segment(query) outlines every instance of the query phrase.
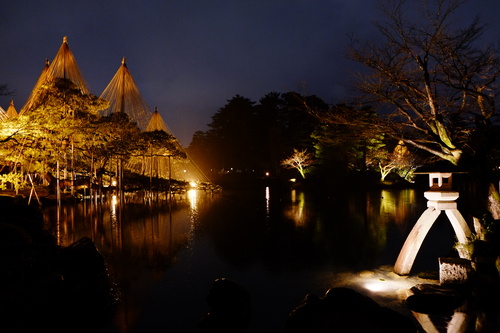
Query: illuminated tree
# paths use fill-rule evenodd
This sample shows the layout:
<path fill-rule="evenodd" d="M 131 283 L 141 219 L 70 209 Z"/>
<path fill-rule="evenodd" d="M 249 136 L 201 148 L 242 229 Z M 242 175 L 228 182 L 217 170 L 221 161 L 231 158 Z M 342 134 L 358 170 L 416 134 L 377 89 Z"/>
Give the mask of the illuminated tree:
<path fill-rule="evenodd" d="M 379 170 L 381 177 L 380 181 L 385 181 L 385 178 L 392 172 L 398 171 L 398 174 L 407 180 L 411 180 L 413 172 L 419 164 L 415 164 L 415 159 L 409 151 L 408 148 L 403 141 L 400 141 L 391 152 L 387 149 L 385 145 L 381 146 L 376 149 L 370 150 L 367 155 L 367 165 L 374 167 Z"/>
<path fill-rule="evenodd" d="M 389 1 L 383 9 L 386 21 L 376 25 L 383 39 L 380 44 L 371 43 L 361 47 L 353 40 L 351 56 L 354 60 L 367 66 L 371 71 L 368 75 L 357 75 L 358 87 L 365 97 L 364 102 L 374 106 L 380 111 L 380 117 L 371 125 L 378 127 L 383 132 L 408 144 L 428 152 L 455 165 L 459 164 L 464 152 L 474 154 L 477 147 L 471 147 L 473 133 L 490 127 L 492 118 L 499 113 L 495 109 L 495 98 L 498 91 L 497 79 L 500 74 L 500 61 L 498 53 L 491 47 L 481 48 L 477 46 L 483 31 L 476 18 L 470 25 L 460 29 L 454 25 L 454 15 L 461 2 L 457 0 L 438 0 L 435 6 L 428 2 L 419 10 L 405 12 L 405 1 Z M 425 15 L 415 15 L 422 10 Z"/>
<path fill-rule="evenodd" d="M 151 177 L 153 176 L 167 179 L 175 175 L 179 176 L 180 171 L 176 169 L 183 165 L 185 170 L 189 162 L 186 154 L 181 148 L 174 136 L 162 130 L 148 131 L 140 132 L 137 139 L 135 150 L 130 152 L 130 159 L 127 164 L 127 168 L 134 172 L 141 174 L 147 174 Z"/>
<path fill-rule="evenodd" d="M 205 167 L 205 172 L 216 171 L 220 176 L 220 171 L 237 170 L 239 175 L 247 178 L 252 175 L 259 177 L 266 171 L 270 171 L 275 177 L 281 172 L 280 161 L 285 157 L 283 152 L 290 152 L 293 148 L 300 149 L 314 149 L 315 140 L 310 136 L 320 123 L 317 118 L 308 113 L 306 105 L 314 106 L 318 110 L 327 110 L 329 106 L 316 96 L 304 96 L 305 103 L 292 92 L 286 93 L 270 92 L 260 99 L 258 104 L 248 99 L 238 95 L 233 98 L 213 116 L 207 132 L 196 132 L 188 149 L 189 154 L 201 162 L 200 164 Z"/>
<path fill-rule="evenodd" d="M 9 161 L 15 164 L 19 164 L 32 171 L 46 172 L 54 169 L 56 164 L 60 162 L 67 169 L 73 169 L 78 155 L 83 149 L 85 143 L 95 130 L 86 130 L 100 117 L 99 112 L 107 103 L 90 94 L 85 94 L 70 81 L 63 79 L 55 79 L 37 88 L 37 99 L 30 110 L 15 119 L 9 120 L 1 125 L 11 127 L 12 139 L 2 147 L 10 150 L 12 154 L 3 154 L 4 161 Z"/>
<path fill-rule="evenodd" d="M 306 169 L 311 166 L 314 162 L 314 157 L 312 153 L 307 153 L 307 150 L 301 150 L 293 149 L 293 154 L 287 158 L 281 161 L 281 165 L 286 168 L 290 168 L 295 169 L 299 172 L 303 179 L 305 179 Z"/>
<path fill-rule="evenodd" d="M 352 172 L 364 172 L 370 168 L 368 156 L 371 152 L 378 151 L 385 147 L 384 136 L 376 127 L 370 125 L 371 122 L 375 122 L 377 116 L 375 112 L 369 108 L 365 108 L 361 110 L 354 110 L 354 108 L 342 104 L 331 106 L 327 112 L 323 111 L 318 113 L 311 107 L 310 112 L 316 115 L 324 123 L 320 126 L 317 126 L 312 136 L 316 142 L 315 146 L 316 154 L 320 169 L 328 165 L 328 170 L 324 170 L 325 176 L 330 179 L 334 174 L 341 179 L 345 179 L 348 174 Z M 361 123 L 358 118 L 362 116 L 366 123 Z M 335 179 L 335 183 L 338 183 L 339 179 Z"/>
<path fill-rule="evenodd" d="M 376 25 L 382 37 L 363 44 L 353 39 L 350 44 L 350 55 L 352 59 L 366 66 L 367 71 L 356 75 L 356 85 L 361 94 L 344 113 L 338 114 L 334 108 L 329 112 L 319 114 L 310 109 L 325 125 L 345 125 L 356 131 L 369 128 L 433 156 L 469 171 L 476 193 L 481 193 L 474 209 L 485 210 L 489 193 L 496 191 L 492 184 L 495 158 L 493 154 L 500 141 L 500 132 L 494 118 L 500 114 L 494 105 L 499 92 L 500 56 L 497 50 L 491 46 L 480 44 L 484 27 L 480 25 L 477 18 L 463 28 L 457 26 L 464 20 L 456 20 L 455 15 L 462 1 L 456 0 L 445 0 L 413 2 L 395 0 L 386 2 L 383 8 L 384 20 Z M 367 117 L 366 106 L 376 111 L 378 117 Z"/>
<path fill-rule="evenodd" d="M 140 130 L 134 122 L 131 122 L 127 114 L 122 112 L 117 112 L 101 118 L 96 122 L 95 127 L 96 130 L 92 141 L 88 140 L 85 151 L 92 152 L 91 157 L 93 160 L 94 170 L 100 170 L 101 173 L 105 171 L 115 172 L 118 163 L 122 163 L 127 161 L 133 152 L 141 148 L 141 140 L 139 140 Z M 114 163 L 110 164 L 112 160 Z M 87 152 L 87 158 L 89 155 Z"/>

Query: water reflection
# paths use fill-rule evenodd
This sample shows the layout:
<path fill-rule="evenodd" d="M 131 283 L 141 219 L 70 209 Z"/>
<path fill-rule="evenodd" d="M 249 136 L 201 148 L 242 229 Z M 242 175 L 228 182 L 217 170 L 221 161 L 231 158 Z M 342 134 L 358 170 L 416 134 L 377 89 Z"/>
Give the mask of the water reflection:
<path fill-rule="evenodd" d="M 409 214 L 419 213 L 415 211 L 415 204 L 423 200 L 420 198 L 416 199 L 416 191 L 411 189 L 404 189 L 397 192 L 386 189 L 381 189 L 380 215 L 382 216 L 386 215 L 388 220 L 395 224 L 399 225 L 403 225 L 407 222 L 406 220 Z"/>
<path fill-rule="evenodd" d="M 204 297 L 213 280 L 219 277 L 233 278 L 248 289 L 258 305 L 250 332 L 280 332 L 283 316 L 309 292 L 317 291 L 322 294 L 343 275 L 379 267 L 393 264 L 408 232 L 426 207 L 426 199 L 413 190 L 383 190 L 366 193 L 347 193 L 342 197 L 333 198 L 298 190 L 284 191 L 267 187 L 263 190 L 212 194 L 193 190 L 172 197 L 171 201 L 162 200 L 145 205 L 139 200 L 128 200 L 121 204 L 112 200 L 103 204 L 83 203 L 77 205 L 46 208 L 44 212 L 47 227 L 58 235 L 61 245 L 68 245 L 84 236 L 91 238 L 106 259 L 123 292 L 124 300 L 115 324 L 107 332 L 138 332 L 147 330 L 181 332 L 197 332 L 196 322 L 205 309 Z M 436 261 L 440 253 L 432 254 Z"/>
<path fill-rule="evenodd" d="M 270 188 L 268 185 L 265 189 L 265 193 L 266 207 L 266 215 L 269 216 L 270 212 Z"/>
<path fill-rule="evenodd" d="M 305 193 L 301 190 L 297 195 L 297 190 L 292 188 L 291 193 L 291 202 L 290 206 L 286 209 L 284 213 L 288 218 L 292 219 L 297 227 L 304 226 L 307 221 L 306 217 L 305 204 Z"/>
<path fill-rule="evenodd" d="M 188 246 L 192 248 L 194 245 L 196 241 L 195 237 L 195 233 L 198 223 L 198 197 L 199 191 L 194 189 L 190 189 L 188 192 L 189 208 L 190 206 L 189 215 L 190 227 L 189 231 L 189 235 Z"/>
<path fill-rule="evenodd" d="M 191 210 L 196 211 L 197 207 L 197 198 L 198 190 L 192 189 L 191 188 L 188 192 L 188 197 L 190 204 L 190 206 Z"/>
<path fill-rule="evenodd" d="M 95 242 L 101 252 L 106 255 L 121 254 L 127 253 L 129 261 L 143 262 L 144 257 L 149 263 L 160 262 L 164 264 L 170 262 L 175 254 L 171 249 L 179 249 L 186 245 L 196 209 L 196 194 L 189 193 L 188 197 L 179 199 L 169 204 L 163 201 L 157 204 L 147 205 L 132 203 L 119 203 L 114 196 L 107 202 L 97 205 L 85 203 L 75 205 L 61 206 L 58 210 L 56 206 L 45 208 L 44 213 L 47 228 L 57 234 L 59 245 L 67 246 L 82 237 L 89 237 Z M 186 212 L 185 207 L 192 208 Z"/>
<path fill-rule="evenodd" d="M 217 199 L 215 195 L 199 197 L 195 189 L 181 195 L 177 194 L 169 201 L 161 200 L 145 205 L 141 198 L 129 198 L 121 204 L 114 195 L 107 201 L 97 205 L 92 202 L 88 202 L 72 205 L 45 207 L 43 213 L 47 229 L 57 236 L 60 245 L 67 246 L 83 237 L 89 237 L 106 259 L 110 271 L 122 292 L 122 302 L 112 332 L 131 332 L 140 316 L 147 297 L 155 284 L 162 280 L 166 270 L 175 264 L 181 251 L 196 244 L 195 231 L 198 220 L 199 209 L 204 207 L 203 201 L 208 202 Z"/>

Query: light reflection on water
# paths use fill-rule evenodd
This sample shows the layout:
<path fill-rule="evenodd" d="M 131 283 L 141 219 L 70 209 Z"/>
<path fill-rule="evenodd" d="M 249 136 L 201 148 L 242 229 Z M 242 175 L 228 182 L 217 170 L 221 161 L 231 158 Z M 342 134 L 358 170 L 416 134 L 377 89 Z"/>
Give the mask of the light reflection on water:
<path fill-rule="evenodd" d="M 266 216 L 269 216 L 270 212 L 270 187 L 268 186 L 266 186 L 265 190 L 266 208 Z"/>
<path fill-rule="evenodd" d="M 192 190 L 182 195 L 175 195 L 169 203 L 162 201 L 148 205 L 129 201 L 121 204 L 115 201 L 98 205 L 87 202 L 72 206 L 63 206 L 59 211 L 53 207 L 45 210 L 47 227 L 58 235 L 61 245 L 68 245 L 84 236 L 90 237 L 107 260 L 110 270 L 123 292 L 122 307 L 114 323 L 104 332 L 135 332 L 152 331 L 197 332 L 196 322 L 207 309 L 204 299 L 213 280 L 220 277 L 227 277 L 240 283 L 251 293 L 255 307 L 252 323 L 248 332 L 279 332 L 287 313 L 310 291 L 320 296 L 330 287 L 354 279 L 350 274 L 393 264 L 406 235 L 425 208 L 425 199 L 413 190 L 386 190 L 370 193 L 350 193 L 343 197 L 329 198 L 297 190 L 283 191 L 267 187 L 264 192 L 225 192 L 213 194 Z"/>
<path fill-rule="evenodd" d="M 289 192 L 291 192 L 291 199 L 290 206 L 286 209 L 284 213 L 288 218 L 292 219 L 297 227 L 304 226 L 307 222 L 305 196 L 304 192 L 300 191 L 297 195 L 297 189 L 293 189 Z"/>

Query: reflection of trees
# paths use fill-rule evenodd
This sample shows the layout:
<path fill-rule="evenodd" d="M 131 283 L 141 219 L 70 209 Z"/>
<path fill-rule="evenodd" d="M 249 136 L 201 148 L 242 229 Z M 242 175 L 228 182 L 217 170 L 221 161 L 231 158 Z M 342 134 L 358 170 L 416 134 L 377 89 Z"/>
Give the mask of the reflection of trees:
<path fill-rule="evenodd" d="M 289 219 L 293 220 L 296 226 L 304 226 L 307 221 L 307 213 L 305 199 L 305 195 L 303 191 L 297 192 L 294 188 L 291 192 L 291 202 L 289 207 L 284 211 L 284 215 Z"/>
<path fill-rule="evenodd" d="M 245 266 L 261 261 L 270 270 L 310 268 L 316 266 L 331 265 L 333 269 L 339 270 L 375 266 L 389 262 L 380 263 L 389 242 L 389 226 L 396 223 L 411 223 L 418 212 L 415 208 L 412 191 L 392 191 L 381 197 L 380 192 L 346 194 L 344 198 L 331 199 L 315 197 L 315 193 L 299 192 L 281 193 L 276 196 L 271 188 L 269 211 L 266 207 L 266 199 L 263 194 L 231 193 L 231 197 L 213 204 L 200 222 L 208 232 L 218 254 L 231 264 Z"/>
<path fill-rule="evenodd" d="M 217 253 L 226 261 L 236 266 L 246 266 L 261 261 L 269 270 L 298 269 L 329 265 L 339 270 L 380 265 L 380 259 L 389 243 L 388 234 L 391 228 L 411 224 L 421 212 L 421 206 L 415 204 L 413 190 L 375 192 L 370 194 L 358 193 L 332 199 L 316 197 L 314 193 L 294 192 L 277 193 L 271 188 L 268 202 L 263 191 L 256 193 L 222 193 L 224 200 L 215 200 L 209 204 L 202 197 L 198 197 L 194 207 L 190 205 L 187 194 L 173 203 L 170 210 L 168 205 L 158 206 L 127 204 L 121 209 L 117 206 L 112 214 L 111 203 L 96 207 L 89 203 L 62 207 L 59 213 L 59 224 L 51 222 L 50 229 L 55 232 L 63 246 L 85 236 L 90 237 L 105 256 L 121 280 L 131 283 L 140 279 L 142 272 L 152 270 L 160 274 L 175 260 L 180 250 L 191 244 L 193 234 L 205 233 L 209 236 Z M 55 208 L 45 210 L 46 220 L 57 221 Z"/>
<path fill-rule="evenodd" d="M 122 295 L 116 325 L 122 326 L 123 332 L 129 331 L 131 326 L 135 325 L 139 317 L 146 296 L 150 294 L 150 289 L 163 275 L 166 269 L 174 263 L 180 251 L 186 247 L 190 239 L 192 225 L 191 220 L 191 207 L 187 197 L 174 196 L 169 203 L 154 204 L 148 205 L 130 203 L 122 207 L 116 206 L 110 201 L 97 206 L 89 202 L 60 207 L 59 212 L 57 206 L 44 208 L 44 217 L 47 229 L 54 234 L 62 245 L 67 245 L 80 238 L 86 236 L 93 240 L 97 248 L 104 256 L 112 277 L 117 283 Z"/>
<path fill-rule="evenodd" d="M 387 245 L 387 225 L 394 220 L 381 215 L 382 201 L 372 199 L 380 195 L 352 195 L 346 198 L 328 199 L 316 197 L 314 193 L 297 192 L 288 194 L 284 193 L 278 198 L 271 189 L 269 212 L 266 208 L 266 199 L 264 195 L 234 194 L 211 206 L 207 214 L 201 217 L 201 223 L 208 232 L 218 254 L 233 265 L 246 266 L 260 261 L 271 271 L 285 269 L 308 269 L 318 266 L 330 265 L 335 269 L 354 269 L 379 265 L 380 255 Z"/>
<path fill-rule="evenodd" d="M 179 202 L 173 205 L 153 206 L 130 204 L 122 208 L 113 206 L 113 202 L 107 202 L 102 205 L 96 206 L 89 203 L 60 207 L 59 214 L 56 206 L 45 209 L 45 219 L 49 224 L 49 229 L 55 234 L 62 245 L 67 245 L 84 236 L 91 238 L 112 265 L 114 259 L 122 257 L 130 264 L 149 267 L 166 268 L 174 259 L 179 250 L 185 246 L 187 242 L 190 228 L 188 221 L 183 215 L 182 209 L 189 206 L 187 202 Z"/>
<path fill-rule="evenodd" d="M 384 223 L 393 223 L 399 225 L 404 224 L 409 214 L 415 211 L 415 204 L 416 200 L 415 195 L 415 191 L 411 189 L 406 189 L 397 192 L 386 190 L 381 190 L 381 194 L 380 196 L 381 200 L 380 205 L 380 215 L 385 217 L 384 219 Z"/>
<path fill-rule="evenodd" d="M 253 262 L 260 256 L 259 252 L 262 251 L 262 246 L 265 242 L 266 228 L 266 201 L 264 195 L 261 199 L 254 197 L 253 198 L 241 197 L 233 192 L 231 196 L 216 202 L 209 207 L 204 215 L 200 217 L 200 223 L 209 235 L 212 240 L 215 251 L 228 262 L 237 266 L 245 266 Z M 255 209 L 248 209 L 248 207 L 255 207 Z M 223 195 L 227 196 L 229 194 L 225 193 Z M 254 200 L 260 202 L 256 204 Z M 259 205 L 263 208 L 259 209 Z"/>
<path fill-rule="evenodd" d="M 281 201 L 271 188 L 268 208 L 265 196 L 261 193 L 255 195 L 231 193 L 231 198 L 214 202 L 207 207 L 198 201 L 198 209 L 203 208 L 204 213 L 199 215 L 201 230 L 209 232 L 217 252 L 226 260 L 236 265 L 244 265 L 262 260 L 270 267 L 299 267 L 313 263 L 322 264 L 329 262 L 339 267 L 351 267 L 363 262 L 375 262 L 388 242 L 388 227 L 394 225 L 402 227 L 415 219 L 407 216 L 418 216 L 421 212 L 421 206 L 415 204 L 415 195 L 413 190 L 392 191 L 387 189 L 372 195 L 359 194 L 333 200 L 313 198 L 313 194 L 300 191 L 291 192 Z M 172 263 L 179 251 L 190 241 L 192 221 L 185 211 L 192 208 L 187 200 L 178 200 L 169 211 L 168 205 L 150 207 L 131 203 L 120 209 L 116 208 L 115 215 L 110 214 L 112 207 L 110 203 L 96 208 L 90 204 L 61 207 L 59 228 L 55 224 L 51 227 L 58 232 L 60 242 L 66 246 L 82 237 L 87 236 L 94 240 L 99 249 L 107 258 L 142 267 L 151 267 L 162 271 Z M 54 215 L 49 219 L 56 221 L 55 212 L 45 212 Z"/>

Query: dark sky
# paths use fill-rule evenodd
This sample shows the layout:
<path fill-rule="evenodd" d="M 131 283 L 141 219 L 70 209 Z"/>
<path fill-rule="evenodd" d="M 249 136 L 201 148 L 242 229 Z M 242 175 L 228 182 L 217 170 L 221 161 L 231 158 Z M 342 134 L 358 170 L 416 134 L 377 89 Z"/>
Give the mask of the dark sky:
<path fill-rule="evenodd" d="M 378 0 L 139 0 L 46 0 L 42 1 L 14 0 L 1 0 L 0 8 L 0 83 L 6 83 L 17 92 L 13 98 L 18 111 L 23 106 L 43 67 L 46 58 L 53 59 L 65 36 L 91 92 L 99 96 L 120 66 L 122 57 L 126 57 L 128 67 L 139 89 L 152 111 L 156 106 L 167 124 L 183 145 L 187 147 L 195 130 L 206 130 L 212 115 L 230 99 L 238 94 L 256 101 L 269 92 L 299 91 L 308 94 L 315 94 L 329 103 L 337 103 L 349 95 L 350 74 L 359 68 L 345 57 L 347 34 L 354 34 L 363 39 L 374 39 L 378 35 L 372 24 L 378 17 Z M 500 41 L 500 0 L 473 0 L 468 3 L 458 17 L 468 23 L 474 15 L 479 14 L 483 23 L 489 25 L 489 39 Z M 11 97 L 0 97 L 0 106 L 6 109 Z"/>

